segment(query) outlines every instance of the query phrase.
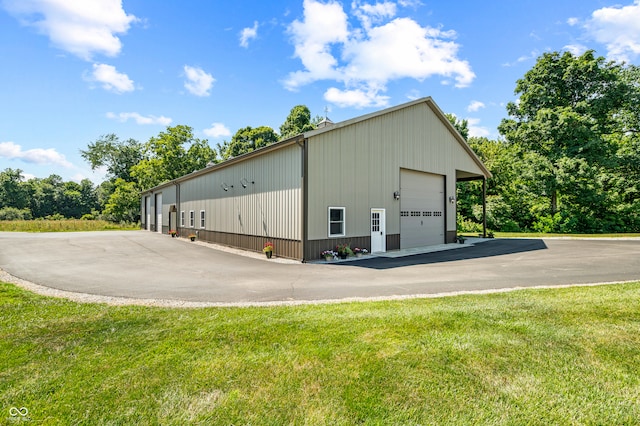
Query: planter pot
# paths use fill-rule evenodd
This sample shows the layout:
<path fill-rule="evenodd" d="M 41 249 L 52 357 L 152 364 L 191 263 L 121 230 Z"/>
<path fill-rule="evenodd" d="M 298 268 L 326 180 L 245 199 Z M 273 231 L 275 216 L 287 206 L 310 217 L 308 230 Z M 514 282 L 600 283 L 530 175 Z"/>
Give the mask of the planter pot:
<path fill-rule="evenodd" d="M 332 262 L 333 260 L 333 256 L 325 256 L 325 261 L 328 262 Z"/>
<path fill-rule="evenodd" d="M 191 242 L 192 241 L 196 241 L 195 240 L 196 237 L 190 237 Z"/>
<path fill-rule="evenodd" d="M 355 253 L 355 256 L 358 258 L 362 257 L 363 254 L 361 253 Z"/>
<path fill-rule="evenodd" d="M 265 252 L 267 258 L 270 259 L 272 258 L 272 253 L 274 252 L 270 251 L 266 251 L 268 252 Z"/>
<path fill-rule="evenodd" d="M 341 259 L 347 259 L 348 255 L 347 253 L 339 253 L 340 260 Z"/>

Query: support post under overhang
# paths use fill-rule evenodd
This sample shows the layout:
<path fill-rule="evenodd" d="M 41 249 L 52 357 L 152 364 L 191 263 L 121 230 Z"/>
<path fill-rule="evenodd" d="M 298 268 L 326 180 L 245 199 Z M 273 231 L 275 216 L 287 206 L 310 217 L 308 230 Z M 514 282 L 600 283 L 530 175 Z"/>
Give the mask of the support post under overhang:
<path fill-rule="evenodd" d="M 483 177 L 482 182 L 482 191 L 483 213 L 483 238 L 487 238 L 487 224 L 486 193 L 486 177 Z"/>

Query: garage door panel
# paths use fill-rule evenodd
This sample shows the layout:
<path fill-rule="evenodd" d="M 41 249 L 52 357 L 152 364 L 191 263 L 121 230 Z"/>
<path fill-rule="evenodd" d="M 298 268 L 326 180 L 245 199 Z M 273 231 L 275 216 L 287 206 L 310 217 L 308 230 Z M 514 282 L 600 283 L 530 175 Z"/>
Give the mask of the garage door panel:
<path fill-rule="evenodd" d="M 409 248 L 440 244 L 444 243 L 444 176 L 407 170 L 401 170 L 401 248 Z"/>

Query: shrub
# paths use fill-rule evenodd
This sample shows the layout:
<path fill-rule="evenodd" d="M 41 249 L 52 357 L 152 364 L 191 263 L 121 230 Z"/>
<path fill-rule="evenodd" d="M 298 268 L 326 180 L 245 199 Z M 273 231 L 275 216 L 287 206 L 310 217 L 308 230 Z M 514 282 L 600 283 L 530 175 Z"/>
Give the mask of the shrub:
<path fill-rule="evenodd" d="M 5 220 L 9 221 L 18 220 L 28 220 L 32 219 L 32 215 L 30 209 L 20 209 L 12 207 L 5 207 L 0 210 L 0 220 Z"/>

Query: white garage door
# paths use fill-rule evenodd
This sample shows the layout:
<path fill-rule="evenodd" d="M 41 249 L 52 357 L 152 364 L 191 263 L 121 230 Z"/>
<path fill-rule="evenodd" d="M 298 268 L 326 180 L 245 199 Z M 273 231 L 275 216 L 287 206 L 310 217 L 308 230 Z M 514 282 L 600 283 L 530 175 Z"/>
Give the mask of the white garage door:
<path fill-rule="evenodd" d="M 444 232 L 445 228 L 444 211 L 444 176 L 407 170 L 401 170 L 401 238 L 401 248 L 410 248 L 441 244 L 445 242 Z"/>

